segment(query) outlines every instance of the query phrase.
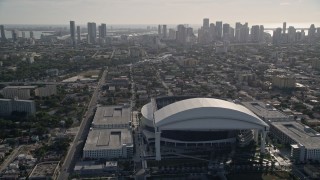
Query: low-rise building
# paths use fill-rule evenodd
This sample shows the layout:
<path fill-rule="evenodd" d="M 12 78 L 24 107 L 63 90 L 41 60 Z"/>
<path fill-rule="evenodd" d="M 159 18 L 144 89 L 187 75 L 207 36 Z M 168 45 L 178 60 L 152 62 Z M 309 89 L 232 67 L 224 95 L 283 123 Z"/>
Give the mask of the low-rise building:
<path fill-rule="evenodd" d="M 44 87 L 39 87 L 35 89 L 35 96 L 42 97 L 46 97 L 54 95 L 58 94 L 57 93 L 57 89 L 56 85 L 48 85 Z"/>
<path fill-rule="evenodd" d="M 102 163 L 94 161 L 82 161 L 76 163 L 74 170 L 75 173 L 83 175 L 93 175 L 98 176 L 96 175 L 101 175 L 113 172 L 116 172 L 118 169 L 118 165 L 117 161 L 107 161 L 106 163 Z"/>
<path fill-rule="evenodd" d="M 262 119 L 267 122 L 285 121 L 289 121 L 293 119 L 293 117 L 288 116 L 283 113 L 279 111 L 275 108 L 269 104 L 265 104 L 264 102 L 258 101 L 250 101 L 248 102 L 241 102 L 241 104 L 242 104 L 258 116 Z"/>
<path fill-rule="evenodd" d="M 133 140 L 131 132 L 127 129 L 94 129 L 90 131 L 85 144 L 83 151 L 83 158 L 92 159 L 102 159 L 123 158 L 129 158 L 133 156 Z"/>
<path fill-rule="evenodd" d="M 116 129 L 129 128 L 131 123 L 131 110 L 129 107 L 121 106 L 105 106 L 101 107 L 98 107 L 95 114 L 92 124 L 93 128 L 99 128 Z"/>
<path fill-rule="evenodd" d="M 24 112 L 28 114 L 28 115 L 33 114 L 35 114 L 36 110 L 35 103 L 33 100 L 28 100 L 10 99 L 0 99 L 0 116 L 7 116 L 11 115 L 12 112 Z"/>
<path fill-rule="evenodd" d="M 277 75 L 272 78 L 272 85 L 273 87 L 282 88 L 295 88 L 295 84 L 296 82 L 294 77 L 293 76 Z"/>
<path fill-rule="evenodd" d="M 4 88 L 2 93 L 3 93 L 4 98 L 12 99 L 13 98 L 26 99 L 30 99 L 31 95 L 30 96 L 30 91 L 35 88 L 37 87 L 35 86 L 8 86 Z"/>
<path fill-rule="evenodd" d="M 52 179 L 56 179 L 59 173 L 59 161 L 50 161 L 48 162 L 43 162 L 36 165 L 32 171 L 29 176 L 29 180 L 43 180 Z"/>
<path fill-rule="evenodd" d="M 314 130 L 307 126 L 305 126 L 299 123 L 294 121 L 288 122 L 272 122 L 270 125 L 270 131 L 273 137 L 274 137 L 284 144 L 291 144 L 291 158 L 295 161 L 299 161 L 304 162 L 308 160 L 320 160 L 320 134 Z"/>

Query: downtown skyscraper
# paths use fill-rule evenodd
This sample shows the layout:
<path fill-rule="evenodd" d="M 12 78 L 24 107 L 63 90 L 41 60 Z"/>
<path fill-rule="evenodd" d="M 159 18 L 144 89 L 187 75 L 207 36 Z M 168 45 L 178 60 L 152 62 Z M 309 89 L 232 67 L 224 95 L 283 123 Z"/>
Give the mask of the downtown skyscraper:
<path fill-rule="evenodd" d="M 222 36 L 222 21 L 216 21 L 216 26 L 217 40 L 221 40 Z"/>
<path fill-rule="evenodd" d="M 81 31 L 80 26 L 77 26 L 77 43 L 80 43 L 81 41 Z"/>
<path fill-rule="evenodd" d="M 260 38 L 260 29 L 259 25 L 254 25 L 253 27 L 252 25 L 251 32 L 251 42 L 256 43 L 258 43 Z"/>
<path fill-rule="evenodd" d="M 99 33 L 99 37 L 102 38 L 106 38 L 107 34 L 107 29 L 106 24 L 102 23 L 100 27 Z"/>
<path fill-rule="evenodd" d="M 203 28 L 204 30 L 208 30 L 209 28 L 209 19 L 208 18 L 204 18 L 203 21 Z"/>
<path fill-rule="evenodd" d="M 96 27 L 96 23 L 92 22 L 89 22 L 87 25 L 88 31 L 87 40 L 89 44 L 95 44 L 96 42 L 97 32 Z"/>
<path fill-rule="evenodd" d="M 70 33 L 71 41 L 71 45 L 75 47 L 76 45 L 76 32 L 75 21 L 70 21 Z"/>
<path fill-rule="evenodd" d="M 165 40 L 167 37 L 167 25 L 163 25 L 162 28 L 163 26 L 162 31 L 162 36 Z"/>
<path fill-rule="evenodd" d="M 186 43 L 186 39 L 187 35 L 186 28 L 184 25 L 181 24 L 177 26 L 177 30 L 176 37 L 177 42 L 181 44 L 185 44 Z"/>
<path fill-rule="evenodd" d="M 4 41 L 6 40 L 5 32 L 4 27 L 3 25 L 0 25 L 1 36 L 1 40 Z"/>

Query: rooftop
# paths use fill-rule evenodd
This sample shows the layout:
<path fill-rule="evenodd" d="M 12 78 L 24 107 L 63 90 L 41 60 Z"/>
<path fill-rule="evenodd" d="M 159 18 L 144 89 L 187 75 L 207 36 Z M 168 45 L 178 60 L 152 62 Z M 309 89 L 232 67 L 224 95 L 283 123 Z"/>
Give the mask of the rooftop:
<path fill-rule="evenodd" d="M 74 171 L 89 170 L 93 170 L 102 169 L 104 168 L 104 164 L 102 163 L 98 163 L 94 161 L 80 161 L 82 162 L 77 162 L 74 168 Z"/>
<path fill-rule="evenodd" d="M 89 150 L 110 149 L 116 149 L 120 148 L 125 144 L 129 145 L 133 143 L 132 135 L 130 131 L 127 129 L 94 129 L 90 131 L 85 144 L 84 150 Z"/>
<path fill-rule="evenodd" d="M 181 128 L 179 129 L 188 128 L 210 128 L 208 129 L 217 128 L 228 128 L 226 129 L 235 128 L 248 128 L 257 127 L 265 129 L 268 128 L 268 125 L 253 113 L 242 105 L 218 99 L 210 98 L 192 98 L 175 102 L 162 108 L 154 113 L 155 124 L 157 127 L 176 128 Z M 233 124 L 233 126 L 228 126 L 227 120 L 234 123 L 240 123 L 238 124 Z"/>
<path fill-rule="evenodd" d="M 35 101 L 33 100 L 29 100 L 15 99 L 4 99 L 0 98 L 0 101 L 4 101 L 9 102 L 13 101 L 20 102 L 27 102 L 30 103 Z"/>
<path fill-rule="evenodd" d="M 291 122 L 273 122 L 272 125 L 279 130 L 298 143 L 301 144 L 307 148 L 311 149 L 315 149 L 315 148 L 319 149 L 320 147 L 320 134 L 307 126 L 305 126 L 299 123 L 294 121 L 289 121 Z"/>
<path fill-rule="evenodd" d="M 107 106 L 105 107 L 98 107 L 95 114 L 93 121 L 94 126 L 95 125 L 122 124 L 129 124 L 131 118 L 130 114 L 131 110 L 129 107 L 117 106 Z"/>
<path fill-rule="evenodd" d="M 46 162 L 37 164 L 31 173 L 29 177 L 30 178 L 38 178 L 42 177 L 53 176 L 57 167 L 58 167 L 59 163 L 58 161 L 53 161 L 51 162 Z"/>
<path fill-rule="evenodd" d="M 34 89 L 38 86 L 7 86 L 3 89 Z"/>
<path fill-rule="evenodd" d="M 265 120 L 280 119 L 288 119 L 289 121 L 289 117 L 270 105 L 260 101 L 252 101 L 248 102 L 241 102 L 243 105 L 254 113 L 261 118 Z"/>

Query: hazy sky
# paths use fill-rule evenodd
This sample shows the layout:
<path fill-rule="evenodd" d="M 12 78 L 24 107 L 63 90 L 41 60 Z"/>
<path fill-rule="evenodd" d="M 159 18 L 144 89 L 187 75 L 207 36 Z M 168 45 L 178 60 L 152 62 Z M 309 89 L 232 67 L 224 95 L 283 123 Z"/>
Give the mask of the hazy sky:
<path fill-rule="evenodd" d="M 238 21 L 243 22 L 247 21 L 251 24 L 258 23 L 279 23 L 286 21 L 289 23 L 299 23 L 304 22 L 320 24 L 320 0 L 0 0 L 0 24 L 68 24 L 68 20 L 74 20 L 78 24 L 85 24 L 90 21 L 99 23 L 118 24 L 201 24 L 204 17 L 208 17 L 212 21 L 220 20 L 231 23 Z"/>

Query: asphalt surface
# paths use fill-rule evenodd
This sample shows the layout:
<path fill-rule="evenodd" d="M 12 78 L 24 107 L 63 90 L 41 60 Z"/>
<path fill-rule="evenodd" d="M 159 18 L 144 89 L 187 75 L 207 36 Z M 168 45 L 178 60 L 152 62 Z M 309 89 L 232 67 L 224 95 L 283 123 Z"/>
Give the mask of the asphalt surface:
<path fill-rule="evenodd" d="M 68 152 L 65 158 L 61 168 L 60 173 L 57 179 L 60 180 L 66 180 L 72 172 L 74 167 L 77 160 L 81 158 L 81 153 L 85 143 L 88 133 L 90 129 L 92 117 L 94 114 L 94 108 L 95 110 L 97 103 L 98 98 L 99 100 L 99 92 L 102 85 L 104 84 L 107 71 L 108 70 L 104 70 L 103 74 L 101 77 L 89 103 L 87 110 L 80 125 L 80 127 L 73 141 L 70 145 L 70 147 Z"/>

